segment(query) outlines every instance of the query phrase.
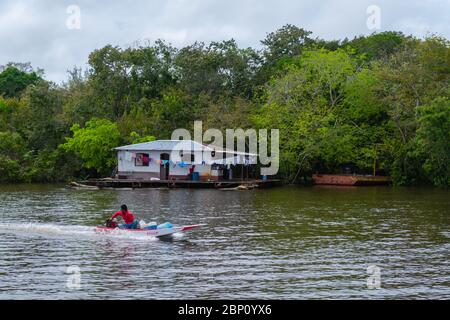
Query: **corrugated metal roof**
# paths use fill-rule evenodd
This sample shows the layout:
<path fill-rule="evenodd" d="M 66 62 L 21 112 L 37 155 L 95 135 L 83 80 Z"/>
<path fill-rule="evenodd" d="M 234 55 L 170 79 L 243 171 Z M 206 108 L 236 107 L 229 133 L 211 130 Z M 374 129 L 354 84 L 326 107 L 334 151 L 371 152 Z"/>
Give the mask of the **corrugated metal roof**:
<path fill-rule="evenodd" d="M 226 153 L 230 154 L 233 153 L 242 155 L 246 155 L 257 156 L 256 154 L 241 152 L 234 151 L 221 148 L 213 148 L 192 140 L 157 140 L 148 142 L 129 145 L 114 148 L 114 150 L 137 151 L 171 151 L 175 149 L 181 150 L 202 151 L 211 151 L 215 150 L 219 153 Z"/>
<path fill-rule="evenodd" d="M 212 150 L 212 149 L 197 142 L 192 140 L 157 140 L 143 143 L 128 145 L 115 148 L 115 150 L 143 151 L 144 150 L 169 151 L 176 149 L 185 150 L 201 151 L 208 150 Z"/>

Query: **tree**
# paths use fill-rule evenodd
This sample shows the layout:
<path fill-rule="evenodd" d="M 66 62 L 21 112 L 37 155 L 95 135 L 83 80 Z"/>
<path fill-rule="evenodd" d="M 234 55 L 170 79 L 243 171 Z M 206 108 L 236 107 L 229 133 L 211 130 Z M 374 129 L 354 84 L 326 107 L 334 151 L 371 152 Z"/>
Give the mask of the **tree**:
<path fill-rule="evenodd" d="M 108 45 L 91 53 L 89 56 L 90 74 L 89 78 L 90 86 L 92 86 L 94 97 L 90 100 L 95 104 L 92 106 L 96 111 L 96 116 L 106 118 L 113 120 L 121 116 L 126 109 L 130 106 L 130 73 L 131 69 L 130 62 L 124 59 L 122 49 Z"/>
<path fill-rule="evenodd" d="M 19 98 L 23 92 L 29 85 L 34 84 L 40 79 L 39 75 L 35 71 L 30 72 L 26 72 L 20 70 L 14 66 L 7 66 L 0 74 L 0 94 L 8 98 Z"/>
<path fill-rule="evenodd" d="M 20 182 L 22 181 L 21 174 L 21 168 L 17 160 L 12 160 L 10 157 L 0 154 L 0 183 L 15 182 Z"/>
<path fill-rule="evenodd" d="M 24 122 L 24 133 L 30 150 L 38 151 L 47 148 L 55 149 L 60 143 L 64 141 L 64 135 L 68 133 L 68 128 L 66 128 L 62 120 L 59 116 L 62 111 L 64 100 L 63 90 L 54 84 L 43 80 L 40 80 L 34 85 L 27 88 L 22 100 L 26 106 L 21 110 L 22 114 L 20 116 Z"/>
<path fill-rule="evenodd" d="M 0 131 L 8 131 L 17 132 L 24 136 L 25 131 L 25 127 L 27 124 L 24 118 L 26 113 L 27 106 L 24 100 L 19 100 L 15 98 L 10 98 L 6 99 L 0 96 Z"/>
<path fill-rule="evenodd" d="M 363 67 L 352 77 L 347 80 L 344 90 L 344 97 L 343 102 L 339 109 L 339 116 L 343 122 L 352 127 L 355 143 L 359 147 L 353 149 L 354 155 L 353 162 L 362 170 L 367 173 L 373 173 L 375 162 L 375 169 L 376 173 L 381 171 L 385 174 L 391 170 L 392 162 L 392 136 L 394 136 L 395 129 L 390 120 L 388 113 L 388 108 L 382 101 L 377 94 L 377 90 L 381 82 L 371 68 Z"/>
<path fill-rule="evenodd" d="M 134 48 L 129 48 L 123 51 L 123 59 L 130 62 L 130 88 L 133 101 L 138 101 L 144 97 L 148 99 L 157 98 L 161 97 L 161 93 L 168 87 L 175 84 L 176 80 L 173 69 L 174 60 L 177 50 L 161 40 L 157 40 L 153 45 L 144 46 L 140 45 Z"/>
<path fill-rule="evenodd" d="M 154 124 L 152 128 L 154 134 L 161 138 L 170 139 L 172 131 L 178 128 L 186 128 L 187 123 L 192 126 L 190 122 L 196 119 L 197 111 L 197 107 L 190 96 L 184 91 L 175 87 L 173 88 L 168 88 L 163 94 L 162 98 L 152 102 L 151 118 Z"/>
<path fill-rule="evenodd" d="M 26 151 L 26 145 L 24 140 L 18 133 L 14 133 L 9 131 L 0 132 L 0 154 L 11 158 L 17 160 L 23 156 Z"/>
<path fill-rule="evenodd" d="M 133 131 L 130 135 L 132 145 L 133 144 L 142 143 L 154 141 L 156 140 L 156 137 L 154 136 L 141 136 L 137 133 Z"/>
<path fill-rule="evenodd" d="M 126 48 L 110 45 L 91 52 L 87 70 L 73 68 L 66 83 L 58 85 L 44 80 L 42 71 L 33 69 L 29 63 L 10 63 L 0 67 L 0 181 L 58 181 L 94 174 L 101 176 L 108 175 L 115 162 L 115 153 L 110 149 L 122 143 L 130 144 L 158 139 L 168 139 L 175 128 L 192 129 L 194 120 L 203 120 L 205 128 L 277 128 L 281 130 L 280 143 L 281 151 L 280 176 L 289 181 L 297 181 L 316 171 L 335 173 L 350 165 L 356 173 L 372 173 L 374 165 L 377 173 L 391 175 L 396 185 L 429 184 L 448 186 L 449 175 L 448 168 L 448 85 L 450 81 L 450 45 L 448 39 L 436 36 L 420 39 L 397 32 L 384 32 L 342 40 L 314 39 L 311 32 L 293 25 L 287 25 L 266 35 L 260 50 L 239 47 L 234 39 L 208 43 L 197 42 L 178 49 L 162 41 L 138 43 Z"/>
<path fill-rule="evenodd" d="M 269 65 L 273 65 L 281 59 L 285 57 L 294 57 L 300 55 L 303 49 L 307 46 L 313 43 L 313 39 L 310 38 L 311 32 L 290 24 L 288 24 L 273 32 L 269 33 L 261 42 L 264 47 L 263 55 L 265 59 L 265 63 Z"/>
<path fill-rule="evenodd" d="M 417 131 L 417 142 L 419 147 L 419 151 L 424 155 L 426 159 L 423 168 L 431 181 L 436 185 L 450 187 L 450 100 L 448 96 L 446 97 L 439 97 L 435 99 L 428 105 L 422 106 L 418 108 L 418 119 L 419 127 Z"/>
<path fill-rule="evenodd" d="M 23 160 L 26 152 L 25 143 L 23 139 L 18 133 L 14 133 L 9 131 L 0 132 L 0 183 L 11 182 L 22 182 L 24 178 L 23 174 L 26 169 L 26 164 Z"/>
<path fill-rule="evenodd" d="M 144 136 L 152 136 L 157 130 L 157 125 L 155 122 L 155 117 L 152 115 L 151 102 L 147 100 L 141 100 L 138 106 L 133 106 L 130 111 L 123 114 L 117 121 L 117 125 L 122 137 L 124 138 L 125 143 L 133 144 L 135 140 L 131 133 L 134 133 L 140 137 Z"/>
<path fill-rule="evenodd" d="M 339 106 L 342 103 L 347 79 L 353 76 L 356 71 L 356 64 L 344 50 L 330 51 L 322 49 L 313 51 L 305 51 L 289 69 L 285 75 L 272 81 L 266 92 L 268 100 L 254 120 L 257 126 L 279 128 L 281 140 L 281 168 L 289 179 L 295 179 L 298 175 L 299 170 L 310 172 L 318 168 L 316 164 L 321 163 L 321 170 L 335 170 L 339 164 L 352 160 L 354 139 L 351 126 L 345 125 L 338 116 Z"/>
<path fill-rule="evenodd" d="M 260 62 L 260 57 L 252 48 L 240 49 L 237 45 L 234 39 L 221 42 L 213 42 L 206 46 L 203 42 L 197 42 L 180 50 L 177 54 L 175 60 L 176 75 L 181 88 L 191 95 L 206 94 L 212 97 L 213 99 L 223 95 L 232 96 L 240 96 L 248 98 L 252 96 L 252 89 L 253 79 Z"/>
<path fill-rule="evenodd" d="M 264 40 L 260 41 L 264 48 L 261 53 L 263 62 L 262 66 L 258 70 L 255 80 L 257 84 L 262 85 L 268 81 L 272 77 L 277 76 L 289 66 L 294 58 L 299 56 L 307 48 L 314 43 L 314 39 L 310 38 L 311 32 L 290 24 L 288 24 L 273 32 L 269 33 Z"/>
<path fill-rule="evenodd" d="M 219 129 L 224 133 L 226 129 L 235 128 L 252 128 L 250 117 L 255 110 L 255 105 L 243 98 L 238 97 L 236 98 L 225 98 L 221 99 L 216 102 L 212 102 L 208 107 L 208 110 L 205 116 L 203 126 L 204 130 L 211 128 Z"/>
<path fill-rule="evenodd" d="M 450 72 L 448 66 L 450 62 L 450 46 L 448 40 L 437 37 L 431 37 L 422 41 L 415 39 L 406 42 L 401 50 L 391 55 L 386 61 L 374 63 L 373 68 L 379 84 L 376 91 L 380 102 L 385 104 L 389 119 L 395 129 L 391 145 L 393 155 L 392 172 L 395 184 L 406 184 L 421 183 L 427 180 L 426 174 L 422 165 L 424 161 L 423 154 L 417 151 L 418 146 L 414 139 L 419 126 L 417 115 L 418 111 L 421 107 L 430 105 L 435 98 L 441 96 L 446 96 L 450 79 Z"/>
<path fill-rule="evenodd" d="M 388 58 L 391 55 L 397 52 L 401 49 L 405 42 L 411 38 L 405 36 L 402 32 L 389 31 L 385 31 L 387 32 L 375 33 L 369 36 L 362 36 L 356 37 L 352 40 L 345 44 L 355 49 L 358 54 L 363 55 L 367 61 L 369 61 Z"/>
<path fill-rule="evenodd" d="M 81 158 L 84 162 L 84 167 L 89 169 L 94 168 L 99 172 L 104 174 L 109 172 L 115 164 L 116 158 L 112 148 L 117 147 L 120 142 L 120 133 L 116 124 L 106 119 L 100 119 L 94 118 L 87 122 L 85 127 L 81 128 L 78 124 L 73 125 L 71 129 L 73 133 L 73 137 L 66 137 L 66 143 L 61 146 L 67 151 L 73 152 Z"/>
<path fill-rule="evenodd" d="M 131 47 L 124 50 L 119 47 L 108 45 L 90 54 L 89 59 L 89 68 L 88 86 L 90 97 L 90 108 L 94 110 L 96 116 L 114 120 L 120 117 L 142 99 L 151 99 L 160 98 L 164 90 L 175 83 L 173 61 L 176 50 L 159 39 L 154 45 Z"/>

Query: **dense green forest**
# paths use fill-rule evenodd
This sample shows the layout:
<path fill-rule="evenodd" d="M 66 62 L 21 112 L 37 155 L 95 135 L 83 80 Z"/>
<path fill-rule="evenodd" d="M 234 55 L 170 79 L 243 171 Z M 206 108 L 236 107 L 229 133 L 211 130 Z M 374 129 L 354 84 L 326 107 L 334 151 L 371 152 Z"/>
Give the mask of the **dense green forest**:
<path fill-rule="evenodd" d="M 0 68 L 0 182 L 53 182 L 71 179 L 110 175 L 115 165 L 115 155 L 111 147 L 154 139 L 168 139 L 175 128 L 192 128 L 194 120 L 203 120 L 203 128 L 280 128 L 280 177 L 290 182 L 299 182 L 314 172 L 340 172 L 349 166 L 357 173 L 372 173 L 375 162 L 377 173 L 391 175 L 396 185 L 425 184 L 450 187 L 450 53 L 448 40 L 437 36 L 419 39 L 396 32 L 386 32 L 337 41 L 327 41 L 314 37 L 311 32 L 292 25 L 287 25 L 269 34 L 261 42 L 261 49 L 240 48 L 234 40 L 206 44 L 200 42 L 178 49 L 161 40 L 125 48 L 109 45 L 90 53 L 87 70 L 73 68 L 65 83 L 58 85 L 45 80 L 43 70 L 35 70 L 27 63 L 10 63 Z"/>

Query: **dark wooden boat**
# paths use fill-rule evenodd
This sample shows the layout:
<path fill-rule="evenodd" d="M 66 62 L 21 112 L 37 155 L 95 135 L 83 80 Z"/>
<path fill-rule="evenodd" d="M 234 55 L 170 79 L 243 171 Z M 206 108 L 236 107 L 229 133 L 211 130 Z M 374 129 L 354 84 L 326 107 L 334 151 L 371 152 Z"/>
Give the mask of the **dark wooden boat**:
<path fill-rule="evenodd" d="M 388 185 L 392 182 L 391 178 L 387 176 L 353 175 L 348 175 L 326 174 L 313 174 L 312 177 L 313 180 L 316 185 L 329 185 L 352 186 L 363 186 L 384 185 Z"/>

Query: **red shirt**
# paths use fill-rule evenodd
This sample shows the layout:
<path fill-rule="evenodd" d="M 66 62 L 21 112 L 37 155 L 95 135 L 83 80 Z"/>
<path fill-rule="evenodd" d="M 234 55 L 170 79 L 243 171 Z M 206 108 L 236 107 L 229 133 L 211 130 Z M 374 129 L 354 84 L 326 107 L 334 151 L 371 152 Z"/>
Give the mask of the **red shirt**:
<path fill-rule="evenodd" d="M 125 214 L 121 212 L 123 211 L 119 211 L 115 213 L 111 218 L 112 219 L 116 218 L 117 216 L 121 216 L 127 225 L 131 223 L 135 220 L 133 215 L 128 211 L 127 210 Z"/>

